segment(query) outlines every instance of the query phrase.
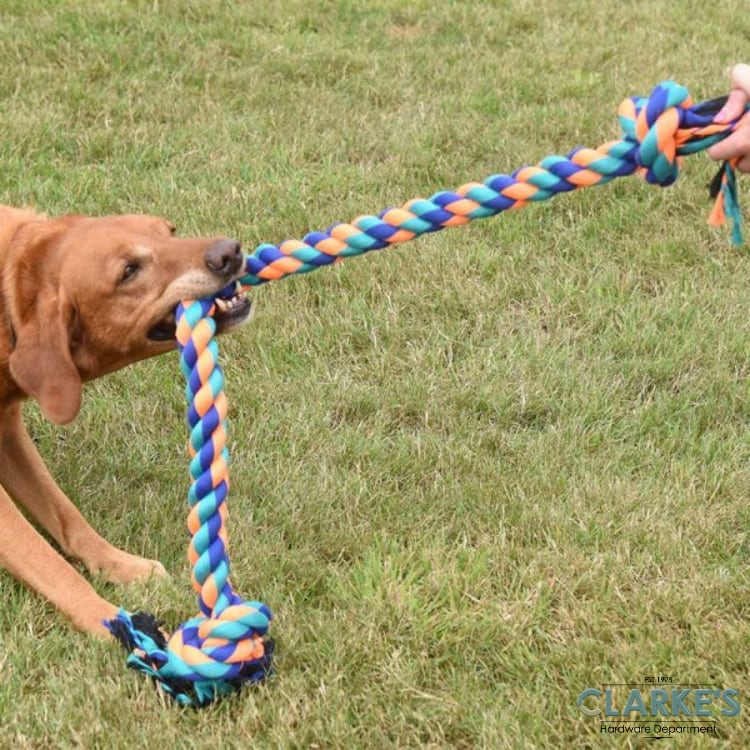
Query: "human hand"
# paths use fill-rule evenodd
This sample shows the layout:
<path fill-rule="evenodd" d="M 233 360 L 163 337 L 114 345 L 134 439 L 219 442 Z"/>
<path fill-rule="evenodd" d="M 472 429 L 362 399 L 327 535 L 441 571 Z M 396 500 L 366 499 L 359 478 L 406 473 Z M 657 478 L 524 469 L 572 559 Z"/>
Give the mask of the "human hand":
<path fill-rule="evenodd" d="M 730 136 L 708 149 L 709 156 L 716 160 L 738 159 L 737 169 L 744 172 L 750 172 L 750 117 L 740 122 L 736 130 Z M 742 116 L 750 99 L 750 64 L 736 64 L 731 71 L 731 90 L 726 103 L 714 119 L 720 123 L 727 123 Z"/>

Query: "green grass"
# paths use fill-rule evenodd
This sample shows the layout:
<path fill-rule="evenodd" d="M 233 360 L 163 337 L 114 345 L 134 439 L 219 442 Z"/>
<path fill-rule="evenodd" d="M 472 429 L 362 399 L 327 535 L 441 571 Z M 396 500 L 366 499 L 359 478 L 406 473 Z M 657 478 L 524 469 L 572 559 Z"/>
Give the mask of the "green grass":
<path fill-rule="evenodd" d="M 532 748 L 640 746 L 598 735 L 598 722 L 580 715 L 574 701 L 584 687 L 656 674 L 747 690 L 750 665 L 749 495 L 750 491 L 748 255 L 704 223 L 712 163 L 700 155 L 687 160 L 684 177 L 667 192 L 629 179 L 257 291 L 255 322 L 222 342 L 233 423 L 231 547 L 235 585 L 274 607 L 278 673 L 270 682 L 200 713 L 164 705 L 146 679 L 124 670 L 119 649 L 75 633 L 39 598 L 0 572 L 0 747 L 17 748 L 391 747 Z M 246 242 L 276 241 L 586 144 L 593 146 L 617 136 L 616 105 L 668 76 L 686 84 L 698 100 L 725 92 L 725 67 L 746 53 L 750 22 L 744 3 L 574 1 L 551 3 L 296 0 L 245 2 L 0 1 L 0 202 L 35 205 L 49 213 L 142 211 L 169 216 L 184 233 L 227 233 Z M 32 406 L 26 411 L 33 434 L 61 485 L 112 542 L 163 561 L 174 578 L 126 589 L 95 582 L 103 595 L 132 609 L 146 606 L 174 625 L 195 611 L 185 560 L 185 460 L 182 391 L 175 356 L 164 356 L 89 386 L 81 418 L 70 428 L 53 429 Z M 674 740 L 688 747 L 747 747 L 747 706 L 738 718 L 721 721 L 721 740 Z"/>

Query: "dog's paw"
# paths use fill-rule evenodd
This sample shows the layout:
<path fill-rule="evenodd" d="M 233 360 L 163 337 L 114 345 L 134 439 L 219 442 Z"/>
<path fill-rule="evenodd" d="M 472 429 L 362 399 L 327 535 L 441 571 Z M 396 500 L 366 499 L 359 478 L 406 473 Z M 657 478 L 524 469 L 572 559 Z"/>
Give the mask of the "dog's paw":
<path fill-rule="evenodd" d="M 96 596 L 96 601 L 85 604 L 77 604 L 67 613 L 71 620 L 74 627 L 79 630 L 101 639 L 108 638 L 111 634 L 109 630 L 104 623 L 117 617 L 118 607 Z"/>
<path fill-rule="evenodd" d="M 113 550 L 106 558 L 91 568 L 91 572 L 99 575 L 109 582 L 124 584 L 146 580 L 153 577 L 168 577 L 168 573 L 159 561 L 144 558 L 130 554 L 121 550 Z"/>

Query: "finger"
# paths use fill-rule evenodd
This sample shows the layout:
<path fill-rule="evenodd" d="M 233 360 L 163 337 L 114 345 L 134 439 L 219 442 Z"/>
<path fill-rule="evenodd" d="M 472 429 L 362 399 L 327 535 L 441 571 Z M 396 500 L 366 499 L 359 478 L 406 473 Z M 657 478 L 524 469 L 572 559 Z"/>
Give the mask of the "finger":
<path fill-rule="evenodd" d="M 748 94 L 744 89 L 734 88 L 730 93 L 724 106 L 715 116 L 714 121 L 720 123 L 727 123 L 739 118 L 744 112 L 748 101 Z"/>
<path fill-rule="evenodd" d="M 746 154 L 750 154 L 750 126 L 744 126 L 737 129 L 731 136 L 709 148 L 707 152 L 712 159 L 717 160 L 725 160 L 740 156 L 744 157 Z"/>
<path fill-rule="evenodd" d="M 750 98 L 750 65 L 744 64 L 738 64 L 732 67 L 730 74 L 731 82 L 731 92 L 725 105 L 715 117 L 715 121 L 721 123 L 725 123 L 737 118 L 743 113 Z"/>
<path fill-rule="evenodd" d="M 732 88 L 744 91 L 746 95 L 750 97 L 750 65 L 746 64 L 736 64 L 731 71 L 731 76 Z"/>

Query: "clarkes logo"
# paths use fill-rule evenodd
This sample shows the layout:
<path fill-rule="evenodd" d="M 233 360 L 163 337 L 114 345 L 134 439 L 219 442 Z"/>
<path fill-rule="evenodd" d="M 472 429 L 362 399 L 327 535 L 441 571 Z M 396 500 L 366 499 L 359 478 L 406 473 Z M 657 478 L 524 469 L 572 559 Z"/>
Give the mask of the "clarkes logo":
<path fill-rule="evenodd" d="M 705 685 L 678 683 L 670 675 L 645 676 L 642 682 L 604 684 L 599 687 L 587 687 L 578 695 L 577 706 L 583 714 L 599 721 L 601 734 L 633 734 L 646 735 L 647 739 L 655 740 L 684 735 L 706 734 L 718 736 L 718 724 L 723 719 L 737 717 L 741 711 L 740 696 L 738 689 Z"/>

